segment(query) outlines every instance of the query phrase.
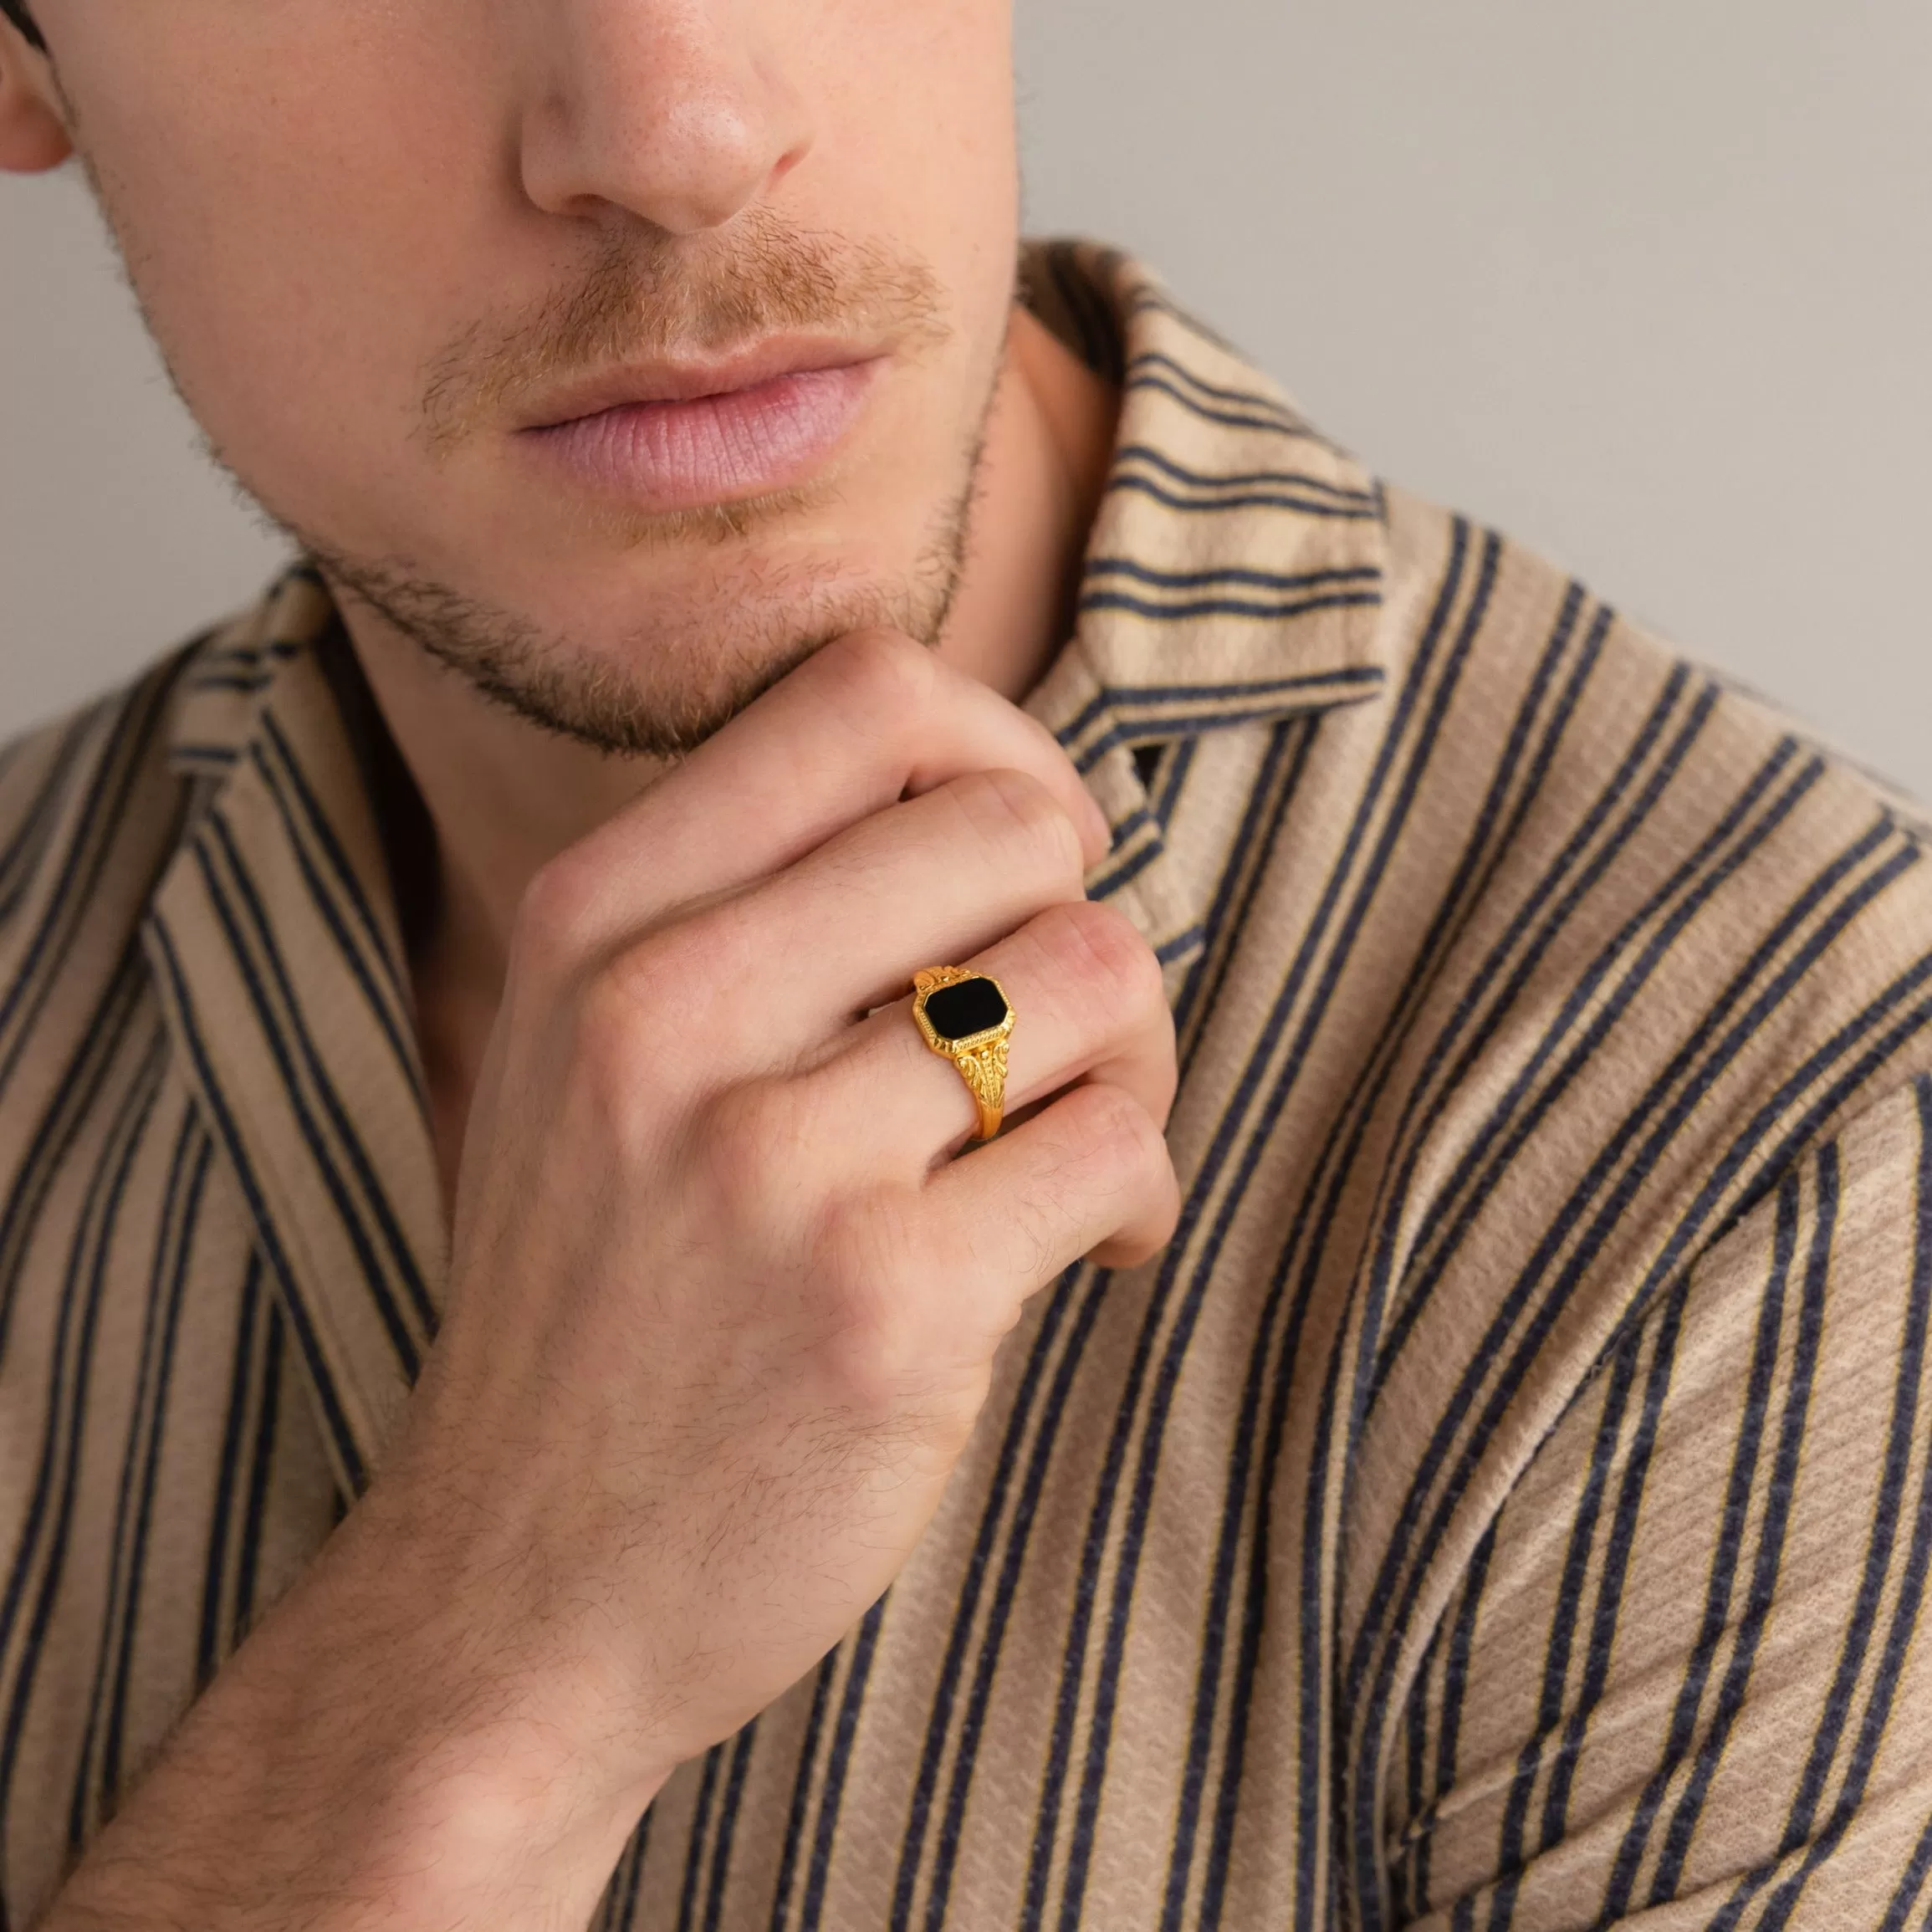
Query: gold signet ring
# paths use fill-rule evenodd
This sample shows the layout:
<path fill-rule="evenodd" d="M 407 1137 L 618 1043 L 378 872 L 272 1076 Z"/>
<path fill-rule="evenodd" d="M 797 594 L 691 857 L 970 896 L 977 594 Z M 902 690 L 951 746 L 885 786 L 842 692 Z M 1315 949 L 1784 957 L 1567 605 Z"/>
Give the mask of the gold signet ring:
<path fill-rule="evenodd" d="M 1015 1016 L 1001 986 L 991 977 L 953 966 L 920 970 L 914 977 L 913 1017 L 928 1048 L 953 1063 L 973 1095 L 979 1120 L 974 1139 L 985 1141 L 999 1132 L 1003 1114 L 1009 1041 Z"/>

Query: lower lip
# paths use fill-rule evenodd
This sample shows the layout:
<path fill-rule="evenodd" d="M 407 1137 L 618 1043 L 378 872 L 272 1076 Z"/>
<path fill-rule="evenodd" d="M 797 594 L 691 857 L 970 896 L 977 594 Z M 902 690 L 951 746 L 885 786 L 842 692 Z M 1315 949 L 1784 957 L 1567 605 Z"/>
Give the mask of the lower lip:
<path fill-rule="evenodd" d="M 740 499 L 798 484 L 829 457 L 859 412 L 880 363 L 875 360 L 835 368 L 795 372 L 737 391 L 686 401 L 629 404 L 551 426 L 521 432 L 520 436 L 582 483 L 651 510 L 670 512 Z"/>

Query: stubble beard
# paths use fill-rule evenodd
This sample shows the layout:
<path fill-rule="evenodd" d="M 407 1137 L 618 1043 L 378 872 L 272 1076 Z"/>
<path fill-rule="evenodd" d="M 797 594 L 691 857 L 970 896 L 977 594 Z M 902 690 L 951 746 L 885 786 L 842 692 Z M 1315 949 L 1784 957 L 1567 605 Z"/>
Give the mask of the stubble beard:
<path fill-rule="evenodd" d="M 795 506 L 782 498 L 752 506 L 719 505 L 683 519 L 675 537 L 657 532 L 653 548 L 700 548 L 720 561 L 718 594 L 643 617 L 618 635 L 594 643 L 423 574 L 401 557 L 357 557 L 263 509 L 316 564 L 341 603 L 360 606 L 490 703 L 533 726 L 612 757 L 674 759 L 687 754 L 828 642 L 861 629 L 893 628 L 933 648 L 941 641 L 964 567 L 1001 356 L 997 359 L 963 463 L 963 481 L 942 498 L 919 553 L 902 575 L 856 580 L 836 565 L 779 565 L 757 554 L 759 531 L 780 525 Z"/>

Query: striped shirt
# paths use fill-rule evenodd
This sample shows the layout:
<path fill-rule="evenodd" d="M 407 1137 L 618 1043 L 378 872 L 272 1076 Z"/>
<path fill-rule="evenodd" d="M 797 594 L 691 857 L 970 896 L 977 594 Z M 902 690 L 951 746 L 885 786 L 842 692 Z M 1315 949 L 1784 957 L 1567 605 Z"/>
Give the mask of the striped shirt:
<path fill-rule="evenodd" d="M 810 1677 L 662 1790 L 611 1876 L 595 1925 L 676 1932 L 1246 1928 L 1921 1927 L 1932 1900 L 1932 1643 L 1922 1612 L 1932 1547 L 1932 879 L 1909 805 L 1504 539 L 1377 483 L 1131 261 L 1080 244 L 1028 250 L 1026 299 L 1126 396 L 1072 636 L 1028 703 L 1074 756 L 1116 834 L 1089 889 L 1125 909 L 1165 964 L 1183 1074 L 1169 1134 L 1186 1205 L 1165 1252 L 1131 1272 L 1077 1266 L 1030 1305 L 937 1521 L 893 1587 Z M 298 568 L 254 610 L 5 752 L 0 769 L 0 1894 L 8 1926 L 30 1924 L 176 1718 L 368 1481 L 435 1331 L 446 1244 L 366 703 L 328 596 Z"/>

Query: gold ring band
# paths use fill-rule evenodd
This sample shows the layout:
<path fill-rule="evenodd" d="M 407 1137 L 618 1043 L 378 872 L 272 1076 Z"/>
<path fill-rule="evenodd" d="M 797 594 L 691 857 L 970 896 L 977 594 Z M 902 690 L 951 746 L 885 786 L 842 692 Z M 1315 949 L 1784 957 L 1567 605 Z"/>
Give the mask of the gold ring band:
<path fill-rule="evenodd" d="M 953 1063 L 971 1093 L 978 1111 L 977 1141 L 989 1140 L 999 1132 L 1003 1116 L 1009 1040 L 1015 1017 L 1002 986 L 989 976 L 958 967 L 940 967 L 919 971 L 913 979 L 913 1017 L 929 1050 Z"/>

